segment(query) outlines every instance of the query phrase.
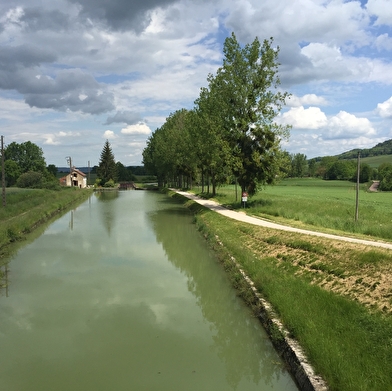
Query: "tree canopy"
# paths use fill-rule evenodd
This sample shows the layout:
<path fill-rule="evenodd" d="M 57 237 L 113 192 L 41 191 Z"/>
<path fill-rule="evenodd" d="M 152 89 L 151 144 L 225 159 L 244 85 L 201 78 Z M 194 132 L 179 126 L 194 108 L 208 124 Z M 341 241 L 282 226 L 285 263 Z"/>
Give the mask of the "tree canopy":
<path fill-rule="evenodd" d="M 201 89 L 193 110 L 180 110 L 170 115 L 165 124 L 154 132 L 147 142 L 147 146 L 143 152 L 143 162 L 147 168 L 161 180 L 185 175 L 191 179 L 201 175 L 203 184 L 204 175 L 211 179 L 214 193 L 217 184 L 237 180 L 243 190 L 253 195 L 261 185 L 273 183 L 280 173 L 283 156 L 280 146 L 281 140 L 289 135 L 289 127 L 278 125 L 275 120 L 288 94 L 277 90 L 279 83 L 277 58 L 280 48 L 273 48 L 273 39 L 265 40 L 261 43 L 257 38 L 250 44 L 241 47 L 234 33 L 224 42 L 224 57 L 223 64 L 214 75 L 210 74 L 207 79 L 208 87 Z"/>
<path fill-rule="evenodd" d="M 46 174 L 46 163 L 44 158 L 42 149 L 35 144 L 29 141 L 22 143 L 11 142 L 4 150 L 5 179 L 6 177 L 7 186 L 11 186 L 15 185 L 20 175 L 29 172 L 37 172 L 42 174 Z"/>

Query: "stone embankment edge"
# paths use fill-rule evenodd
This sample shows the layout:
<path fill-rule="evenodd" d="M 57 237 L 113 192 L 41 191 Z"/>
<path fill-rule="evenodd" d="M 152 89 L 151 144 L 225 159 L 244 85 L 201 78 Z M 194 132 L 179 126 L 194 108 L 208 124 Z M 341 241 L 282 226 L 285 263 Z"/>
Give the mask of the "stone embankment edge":
<path fill-rule="evenodd" d="M 253 296 L 254 302 L 252 303 L 257 309 L 257 313 L 255 314 L 262 324 L 267 332 L 275 348 L 285 362 L 301 391 L 328 391 L 327 385 L 323 378 L 317 375 L 308 360 L 303 350 L 297 341 L 289 337 L 289 333 L 285 328 L 273 310 L 271 305 L 265 300 L 257 290 L 253 281 L 247 275 L 233 256 L 230 255 L 230 261 L 240 273 L 247 287 Z M 216 235 L 215 238 L 217 242 L 221 247 L 223 244 Z"/>

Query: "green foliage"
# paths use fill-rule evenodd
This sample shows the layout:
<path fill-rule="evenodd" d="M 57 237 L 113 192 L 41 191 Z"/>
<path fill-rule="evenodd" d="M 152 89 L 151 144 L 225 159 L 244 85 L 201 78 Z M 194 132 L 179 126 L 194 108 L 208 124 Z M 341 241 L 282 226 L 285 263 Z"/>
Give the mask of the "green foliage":
<path fill-rule="evenodd" d="M 134 176 L 130 167 L 126 167 L 120 162 L 116 162 L 117 172 L 117 180 L 120 182 L 127 182 L 136 180 L 136 177 Z"/>
<path fill-rule="evenodd" d="M 331 164 L 325 172 L 324 179 L 333 180 L 349 180 L 354 178 L 356 174 L 356 165 L 354 161 L 348 160 L 337 160 Z"/>
<path fill-rule="evenodd" d="M 382 155 L 392 155 L 392 139 L 378 144 L 374 147 L 369 149 L 355 149 L 344 153 L 339 155 L 339 158 L 344 159 L 355 159 L 357 156 L 359 151 L 360 153 L 362 158 L 363 158 Z"/>
<path fill-rule="evenodd" d="M 151 135 L 143 152 L 143 163 L 150 174 L 156 175 L 160 186 L 169 182 L 181 188 L 185 185 L 183 178 L 188 179 L 188 185 L 195 179 L 201 182 L 203 188 L 205 183 L 212 183 L 212 195 L 216 193 L 217 186 L 237 180 L 243 190 L 253 195 L 263 185 L 273 183 L 281 174 L 286 165 L 286 158 L 280 148 L 280 141 L 288 135 L 289 127 L 279 125 L 273 122 L 289 94 L 275 90 L 279 84 L 277 59 L 279 48 L 274 48 L 272 38 L 261 43 L 257 38 L 250 44 L 241 47 L 233 33 L 224 43 L 224 60 L 216 75 L 208 75 L 208 87 L 201 89 L 199 98 L 195 102 L 195 110 L 188 111 L 184 109 L 175 112 L 168 117 L 165 124 Z"/>
<path fill-rule="evenodd" d="M 115 187 L 115 183 L 111 178 L 110 180 L 104 183 L 103 187 Z"/>
<path fill-rule="evenodd" d="M 290 178 L 291 177 L 303 177 L 307 175 L 308 167 L 307 159 L 306 155 L 299 153 L 295 154 L 291 154 L 290 156 L 291 164 L 291 169 L 289 173 Z"/>
<path fill-rule="evenodd" d="M 43 174 L 39 172 L 31 171 L 30 171 L 20 175 L 16 183 L 17 187 L 24 188 L 41 188 L 42 186 L 43 178 Z"/>
<path fill-rule="evenodd" d="M 101 179 L 101 183 L 106 183 L 110 180 L 117 181 L 117 168 L 113 153 L 110 144 L 108 140 L 106 140 L 100 158 L 99 166 L 97 170 L 97 176 Z"/>
<path fill-rule="evenodd" d="M 273 48 L 273 39 L 265 40 L 261 44 L 257 37 L 251 44 L 241 47 L 233 33 L 230 37 L 226 38 L 224 46 L 224 57 L 223 66 L 218 69 L 216 77 L 211 87 L 218 90 L 221 100 L 218 108 L 224 119 L 228 142 L 232 149 L 233 159 L 232 171 L 242 189 L 250 194 L 255 194 L 260 185 L 273 183 L 279 172 L 280 140 L 288 136 L 289 127 L 277 125 L 274 120 L 289 94 L 274 91 L 280 83 L 278 75 L 278 64 L 277 59 L 280 48 Z"/>
<path fill-rule="evenodd" d="M 14 186 L 17 180 L 21 174 L 21 169 L 17 163 L 18 162 L 16 162 L 12 160 L 6 160 L 4 164 L 5 166 L 5 175 L 6 185 L 9 186 Z"/>
<path fill-rule="evenodd" d="M 55 177 L 57 176 L 58 169 L 57 168 L 54 164 L 49 164 L 47 167 L 47 171 Z"/>
<path fill-rule="evenodd" d="M 380 181 L 379 190 L 386 191 L 392 191 L 392 164 L 390 163 L 385 163 L 380 166 L 378 170 L 378 174 Z"/>
<path fill-rule="evenodd" d="M 25 173 L 29 171 L 41 172 L 43 173 L 46 169 L 46 165 L 42 149 L 35 144 L 29 141 L 19 144 L 15 142 L 10 143 L 5 150 L 5 160 L 12 160 L 17 164 L 20 169 L 21 173 Z"/>

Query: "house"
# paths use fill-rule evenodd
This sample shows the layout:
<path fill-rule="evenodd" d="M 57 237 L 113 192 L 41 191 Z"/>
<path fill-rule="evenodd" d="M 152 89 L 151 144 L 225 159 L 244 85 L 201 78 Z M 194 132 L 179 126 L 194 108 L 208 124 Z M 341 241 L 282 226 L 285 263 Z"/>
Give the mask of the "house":
<path fill-rule="evenodd" d="M 86 174 L 79 170 L 74 167 L 72 167 L 71 172 L 67 175 L 61 178 L 60 179 L 60 183 L 61 185 L 71 187 L 71 186 L 81 188 L 86 188 L 87 186 L 87 181 Z"/>

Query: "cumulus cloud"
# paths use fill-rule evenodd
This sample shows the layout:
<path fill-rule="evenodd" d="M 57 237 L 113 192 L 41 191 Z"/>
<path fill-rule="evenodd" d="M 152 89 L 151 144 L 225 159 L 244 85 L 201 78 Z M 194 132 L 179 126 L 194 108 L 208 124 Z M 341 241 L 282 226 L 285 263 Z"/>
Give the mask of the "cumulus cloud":
<path fill-rule="evenodd" d="M 328 130 L 324 133 L 323 138 L 328 139 L 356 138 L 360 136 L 365 136 L 369 137 L 376 134 L 376 133 L 370 121 L 366 118 L 359 118 L 352 114 L 348 113 L 344 111 L 340 111 L 337 115 L 330 118 L 328 122 Z"/>
<path fill-rule="evenodd" d="M 392 97 L 382 103 L 379 103 L 376 110 L 381 117 L 386 118 L 392 118 Z"/>
<path fill-rule="evenodd" d="M 121 133 L 125 135 L 150 135 L 151 133 L 151 129 L 144 123 L 140 122 L 140 123 L 132 125 L 129 125 L 121 130 Z"/>
<path fill-rule="evenodd" d="M 298 107 L 295 107 L 284 113 L 278 118 L 278 122 L 289 124 L 293 126 L 293 128 L 304 129 L 319 129 L 325 127 L 328 121 L 326 115 L 317 107 L 310 107 L 306 109 L 302 106 Z"/>
<path fill-rule="evenodd" d="M 116 137 L 114 132 L 110 130 L 106 130 L 103 135 L 103 138 L 108 139 L 112 139 Z"/>

